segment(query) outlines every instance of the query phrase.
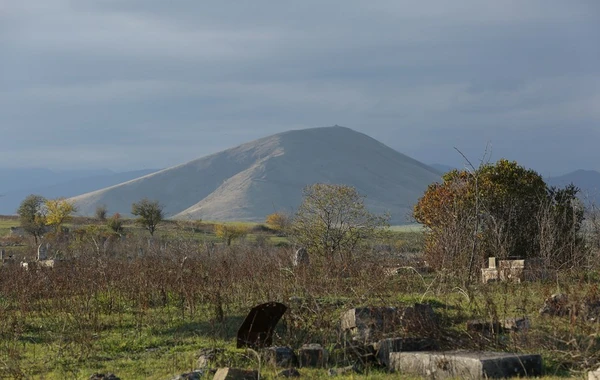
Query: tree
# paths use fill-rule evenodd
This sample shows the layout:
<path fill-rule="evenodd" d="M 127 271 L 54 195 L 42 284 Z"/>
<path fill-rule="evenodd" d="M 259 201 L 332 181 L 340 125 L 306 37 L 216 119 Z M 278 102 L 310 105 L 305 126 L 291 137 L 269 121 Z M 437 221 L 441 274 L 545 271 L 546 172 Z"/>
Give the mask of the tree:
<path fill-rule="evenodd" d="M 227 246 L 230 246 L 232 241 L 247 235 L 249 230 L 246 226 L 238 225 L 233 225 L 219 224 L 215 226 L 215 235 L 220 238 L 226 241 Z"/>
<path fill-rule="evenodd" d="M 46 225 L 54 227 L 56 233 L 60 232 L 63 224 L 69 222 L 72 218 L 72 214 L 76 212 L 76 208 L 74 204 L 70 202 L 63 198 L 60 198 L 52 200 L 45 200 L 46 216 Z"/>
<path fill-rule="evenodd" d="M 274 230 L 278 232 L 284 232 L 289 228 L 290 224 L 290 217 L 286 213 L 280 212 L 274 212 L 276 213 L 269 214 L 266 218 L 265 222 L 267 226 Z"/>
<path fill-rule="evenodd" d="M 388 227 L 389 215 L 376 215 L 367 210 L 364 203 L 364 196 L 360 195 L 354 187 L 345 185 L 327 184 L 314 184 L 303 188 L 303 201 L 293 219 L 291 226 L 291 235 L 297 244 L 306 248 L 310 253 L 331 259 L 338 256 L 342 259 L 348 259 L 361 242 L 374 237 L 383 231 L 383 227 Z"/>
<path fill-rule="evenodd" d="M 38 239 L 45 233 L 46 218 L 44 206 L 46 199 L 39 195 L 33 195 L 33 194 L 26 197 L 21 203 L 17 211 L 19 218 L 21 227 L 28 233 L 34 237 L 36 246 L 38 243 Z"/>
<path fill-rule="evenodd" d="M 548 196 L 538 214 L 537 218 L 539 227 L 538 242 L 540 249 L 540 257 L 550 266 L 560 267 L 564 265 L 575 266 L 580 266 L 585 258 L 583 247 L 584 243 L 583 237 L 579 234 L 584 218 L 584 208 L 577 196 L 580 190 L 572 183 L 563 188 L 551 187 L 547 189 Z"/>
<path fill-rule="evenodd" d="M 132 215 L 137 216 L 136 223 L 137 223 L 150 232 L 152 237 L 154 233 L 158 224 L 164 220 L 163 206 L 157 201 L 152 201 L 146 198 L 145 198 L 140 201 L 132 204 Z"/>
<path fill-rule="evenodd" d="M 541 227 L 538 219 L 541 211 L 550 206 L 558 213 L 561 208 L 572 207 L 571 200 L 575 199 L 576 191 L 559 192 L 558 199 L 555 190 L 548 189 L 541 176 L 533 170 L 527 169 L 512 161 L 503 159 L 494 164 L 485 164 L 471 171 L 450 171 L 443 176 L 443 182 L 430 185 L 423 196 L 415 206 L 413 215 L 417 221 L 428 227 L 425 253 L 430 263 L 439 268 L 467 270 L 469 276 L 475 275 L 478 271 L 477 263 L 482 263 L 487 256 L 494 256 L 502 258 L 513 256 L 524 258 L 539 257 L 540 249 L 539 233 Z M 579 227 L 565 220 L 565 224 L 558 227 L 563 231 Z"/>

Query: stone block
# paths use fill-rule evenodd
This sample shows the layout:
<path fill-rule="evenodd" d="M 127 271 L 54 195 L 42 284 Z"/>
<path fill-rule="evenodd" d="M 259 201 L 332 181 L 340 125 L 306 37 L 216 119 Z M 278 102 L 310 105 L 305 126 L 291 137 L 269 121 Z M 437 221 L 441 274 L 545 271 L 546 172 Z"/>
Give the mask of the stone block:
<path fill-rule="evenodd" d="M 598 370 L 588 372 L 588 380 L 600 380 L 600 368 L 596 369 Z"/>
<path fill-rule="evenodd" d="M 398 309 L 394 307 L 363 307 L 361 308 L 356 308 L 346 311 L 341 318 L 341 328 L 344 330 L 351 330 L 357 328 L 363 328 L 372 326 L 376 326 L 382 329 L 386 323 L 392 323 L 398 320 Z"/>
<path fill-rule="evenodd" d="M 298 361 L 297 357 L 292 348 L 288 347 L 269 347 L 263 351 L 263 359 L 266 364 L 276 367 L 294 367 L 298 365 Z"/>
<path fill-rule="evenodd" d="M 205 374 L 206 370 L 194 370 L 194 371 L 186 373 L 184 373 L 173 378 L 170 380 L 199 380 L 203 378 Z"/>
<path fill-rule="evenodd" d="M 308 344 L 301 347 L 298 352 L 298 359 L 300 367 L 305 367 L 322 368 L 326 365 L 328 358 L 328 354 L 327 350 L 323 348 L 320 344 Z"/>
<path fill-rule="evenodd" d="M 437 330 L 436 316 L 431 305 L 417 303 L 412 306 L 402 308 L 390 307 L 369 307 L 357 308 L 346 311 L 341 318 L 341 326 L 342 330 L 349 332 L 354 340 L 368 344 L 396 333 L 401 329 L 408 334 L 418 336 L 422 336 L 432 333 Z"/>
<path fill-rule="evenodd" d="M 386 367 L 389 367 L 389 361 L 390 353 L 394 352 L 413 351 L 428 351 L 437 349 L 437 344 L 433 339 L 427 338 L 404 338 L 390 338 L 381 340 L 371 346 L 374 354 L 380 364 Z"/>
<path fill-rule="evenodd" d="M 354 339 L 362 341 L 371 341 L 381 334 L 394 331 L 400 321 L 400 315 L 397 308 L 393 307 L 363 307 L 348 310 L 341 316 L 341 328 L 352 335 Z"/>
<path fill-rule="evenodd" d="M 542 360 L 540 355 L 530 355 L 495 352 L 451 351 L 449 352 L 394 352 L 390 354 L 390 369 L 401 373 L 421 376 L 438 379 L 450 378 L 471 379 L 504 378 L 513 377 L 540 376 L 542 372 Z"/>
<path fill-rule="evenodd" d="M 499 334 L 501 331 L 501 323 L 497 321 L 475 320 L 470 320 L 466 322 L 466 328 L 467 332 L 471 333 L 478 334 L 485 336 L 491 336 Z"/>
<path fill-rule="evenodd" d="M 328 370 L 328 374 L 330 377 L 341 376 L 347 376 L 353 373 L 358 373 L 357 369 L 353 366 L 345 366 L 347 367 L 335 368 L 331 368 Z"/>
<path fill-rule="evenodd" d="M 501 326 L 504 331 L 511 332 L 524 332 L 529 330 L 530 326 L 530 320 L 525 317 L 512 317 L 510 318 L 506 318 L 501 321 Z"/>
<path fill-rule="evenodd" d="M 277 377 L 300 377 L 301 375 L 299 371 L 295 368 L 290 368 L 280 371 L 277 375 Z"/>
<path fill-rule="evenodd" d="M 438 329 L 437 319 L 434 311 L 431 305 L 427 304 L 416 303 L 412 306 L 404 308 L 401 318 L 401 326 L 404 332 L 411 335 L 420 337 L 425 336 L 434 335 Z"/>
<path fill-rule="evenodd" d="M 231 368 L 219 368 L 215 374 L 212 380 L 258 380 L 258 371 L 254 370 L 250 370 Z"/>

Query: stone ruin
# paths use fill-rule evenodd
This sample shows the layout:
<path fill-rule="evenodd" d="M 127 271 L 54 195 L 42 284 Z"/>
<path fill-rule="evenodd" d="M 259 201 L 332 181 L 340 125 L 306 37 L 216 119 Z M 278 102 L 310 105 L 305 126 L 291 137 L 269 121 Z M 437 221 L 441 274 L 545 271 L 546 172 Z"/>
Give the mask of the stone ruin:
<path fill-rule="evenodd" d="M 539 314 L 543 316 L 556 316 L 560 317 L 565 316 L 577 317 L 593 321 L 597 321 L 600 316 L 600 299 L 596 298 L 589 298 L 577 300 L 572 300 L 567 294 L 561 293 L 556 293 L 545 299 L 544 304 L 539 310 Z"/>
<path fill-rule="evenodd" d="M 545 271 L 541 268 L 540 261 L 536 259 L 505 259 L 499 260 L 495 257 L 489 257 L 488 262 L 488 267 L 481 269 L 483 283 L 496 282 L 511 282 L 520 283 L 524 281 L 530 281 L 542 279 L 546 276 Z"/>
<path fill-rule="evenodd" d="M 271 346 L 273 333 L 278 322 L 288 307 L 275 301 L 253 307 L 238 330 L 238 348 L 244 347 L 254 350 L 260 361 L 266 365 L 284 369 L 276 377 L 298 377 L 301 373 L 295 368 L 327 368 L 330 376 L 349 375 L 362 372 L 366 365 L 376 364 L 394 373 L 433 378 L 462 378 L 479 379 L 536 376 L 542 375 L 542 359 L 540 355 L 480 351 L 440 350 L 437 341 L 439 330 L 439 319 L 431 305 L 417 303 L 413 305 L 400 307 L 370 306 L 349 309 L 340 316 L 340 329 L 346 338 L 343 346 L 334 347 L 332 351 L 317 343 L 305 344 L 299 348 Z M 218 356 L 225 351 L 221 349 L 203 350 L 197 364 L 198 369 L 178 376 L 172 380 L 199 379 L 214 373 L 214 379 L 225 380 L 254 380 L 260 377 L 259 371 L 225 367 L 214 369 Z M 526 318 L 504 319 L 498 329 L 509 331 L 527 329 L 530 323 Z M 346 367 L 328 368 L 332 363 L 343 363 Z"/>
<path fill-rule="evenodd" d="M 303 266 L 308 266 L 310 262 L 310 261 L 307 249 L 304 247 L 302 247 L 295 251 L 295 253 L 293 259 L 293 265 L 294 267 Z"/>
<path fill-rule="evenodd" d="M 25 270 L 34 270 L 44 268 L 56 268 L 59 264 L 64 263 L 60 260 L 56 259 L 48 259 L 48 253 L 51 247 L 49 243 L 43 244 L 39 244 L 35 261 L 20 261 L 20 267 Z"/>

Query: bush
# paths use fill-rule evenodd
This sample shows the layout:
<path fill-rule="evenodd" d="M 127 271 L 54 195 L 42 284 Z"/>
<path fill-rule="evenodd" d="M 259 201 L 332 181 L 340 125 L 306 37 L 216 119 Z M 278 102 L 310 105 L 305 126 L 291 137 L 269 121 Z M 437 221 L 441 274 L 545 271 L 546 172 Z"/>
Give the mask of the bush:
<path fill-rule="evenodd" d="M 123 225 L 123 221 L 119 213 L 115 213 L 107 222 L 107 227 L 112 231 L 115 233 L 120 234 L 124 231 Z"/>
<path fill-rule="evenodd" d="M 98 207 L 97 205 L 95 212 L 95 216 L 98 220 L 103 221 L 105 221 L 108 214 L 108 210 L 106 205 L 99 205 Z"/>

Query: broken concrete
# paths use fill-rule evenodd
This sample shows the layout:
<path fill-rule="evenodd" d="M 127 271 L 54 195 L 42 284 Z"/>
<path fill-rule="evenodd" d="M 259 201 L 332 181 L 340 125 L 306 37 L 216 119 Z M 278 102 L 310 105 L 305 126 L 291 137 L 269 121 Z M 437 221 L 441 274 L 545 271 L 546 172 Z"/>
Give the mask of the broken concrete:
<path fill-rule="evenodd" d="M 233 368 L 219 368 L 212 379 L 215 380 L 258 380 L 258 371 L 254 370 L 249 370 Z"/>
<path fill-rule="evenodd" d="M 304 367 L 321 368 L 325 367 L 328 360 L 328 354 L 327 350 L 323 348 L 320 344 L 308 344 L 301 347 L 298 352 L 298 359 L 300 367 Z"/>
<path fill-rule="evenodd" d="M 400 373 L 410 374 L 439 379 L 446 378 L 477 379 L 535 376 L 542 375 L 542 360 L 540 355 L 530 355 L 495 352 L 450 351 L 448 352 L 394 352 L 390 354 L 390 368 Z"/>

